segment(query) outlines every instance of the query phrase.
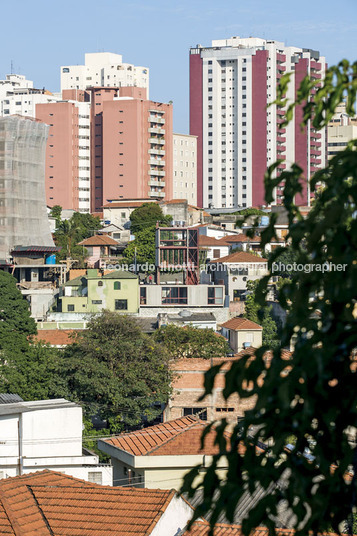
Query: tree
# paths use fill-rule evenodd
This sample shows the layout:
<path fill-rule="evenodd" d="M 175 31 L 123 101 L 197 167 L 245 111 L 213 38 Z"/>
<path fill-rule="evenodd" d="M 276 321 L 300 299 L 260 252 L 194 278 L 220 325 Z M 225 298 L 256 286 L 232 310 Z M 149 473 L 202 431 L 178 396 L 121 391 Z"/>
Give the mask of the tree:
<path fill-rule="evenodd" d="M 266 305 L 262 307 L 259 302 L 257 296 L 257 289 L 259 282 L 258 280 L 248 280 L 247 285 L 248 295 L 245 302 L 245 310 L 244 317 L 262 326 L 263 329 L 262 340 L 263 345 L 273 348 L 277 347 L 278 343 L 278 336 L 277 338 L 278 331 L 276 323 L 273 318 L 271 313 L 272 307 Z"/>
<path fill-rule="evenodd" d="M 62 207 L 59 205 L 54 205 L 51 210 L 50 212 L 50 216 L 56 219 L 56 227 L 58 227 L 58 226 L 61 221 Z"/>
<path fill-rule="evenodd" d="M 257 350 L 253 359 L 248 356 L 235 363 L 226 374 L 224 396 L 228 397 L 236 391 L 242 399 L 256 394 L 257 401 L 254 409 L 246 413 L 244 423 L 233 430 L 226 458 L 228 465 L 226 481 L 219 481 L 215 473 L 220 456 L 214 457 L 204 481 L 204 504 L 196 507 L 194 519 L 212 509 L 211 524 L 215 523 L 223 510 L 231 521 L 236 506 L 246 489 L 253 491 L 259 485 L 269 493 L 262 493 L 242 524 L 243 534 L 249 534 L 253 528 L 265 523 L 273 533 L 278 507 L 282 499 L 295 517 L 296 534 L 320 533 L 331 528 L 337 532 L 342 523 L 349 534 L 353 534 L 353 514 L 356 508 L 357 458 L 356 434 L 357 422 L 356 359 L 357 337 L 357 141 L 352 141 L 348 147 L 330 160 L 326 168 L 316 173 L 310 182 L 311 192 L 321 183 L 325 186 L 305 219 L 294 202 L 295 196 L 302 191 L 303 170 L 296 164 L 275 178 L 276 163 L 269 168 L 265 177 L 267 204 L 273 202 L 273 190 L 280 183 L 284 184 L 284 205 L 288 213 L 290 246 L 306 269 L 292 274 L 290 284 L 284 285 L 278 299 L 287 312 L 287 320 L 282 333 L 281 347 L 274 350 L 271 361 L 266 359 L 266 348 Z M 338 66 L 329 68 L 321 87 L 313 80 L 305 77 L 297 94 L 297 102 L 290 104 L 283 98 L 289 78 L 283 78 L 278 103 L 287 107 L 287 120 L 291 119 L 296 104 L 303 106 L 303 129 L 310 120 L 314 129 L 324 128 L 333 115 L 335 106 L 345 98 L 348 114 L 354 114 L 357 85 L 357 63 L 351 65 L 344 59 Z M 278 248 L 269 260 L 268 266 L 271 273 L 260 282 L 257 291 L 258 302 L 264 307 L 268 281 L 272 273 L 272 264 L 286 248 Z M 262 236 L 264 245 L 276 236 L 273 216 Z M 219 367 L 214 367 L 205 378 L 206 394 L 211 392 Z M 294 334 L 296 339 L 294 351 L 288 359 L 281 351 Z M 186 488 L 194 490 L 193 481 L 198 472 L 197 468 L 186 477 Z M 294 450 L 288 454 L 284 447 L 291 436 L 297 437 Z M 269 487 L 280 480 L 284 473 L 287 486 Z M 263 452 L 256 449 L 258 440 L 270 446 Z M 225 426 L 218 427 L 218 440 L 222 442 Z M 303 454 L 306 448 L 310 449 L 312 457 L 309 461 Z M 214 503 L 212 498 L 217 488 L 219 497 Z M 314 99 L 310 98 L 311 89 L 317 90 Z M 238 450 L 238 443 L 245 447 Z"/>
<path fill-rule="evenodd" d="M 134 240 L 129 243 L 124 252 L 125 257 L 128 262 L 134 263 L 136 258 L 137 264 L 147 264 L 155 265 L 155 227 L 149 227 L 149 228 L 138 231 L 136 235 Z"/>
<path fill-rule="evenodd" d="M 28 401 L 35 400 L 45 400 L 51 398 L 64 396 L 66 393 L 64 379 L 58 374 L 59 368 L 60 354 L 58 350 L 47 345 L 37 342 L 26 341 L 27 345 L 22 347 L 4 351 L 1 356 L 0 363 L 0 392 L 16 393 L 24 399 Z"/>
<path fill-rule="evenodd" d="M 143 204 L 137 208 L 130 214 L 131 227 L 130 227 L 132 234 L 136 235 L 139 232 L 149 228 L 156 227 L 157 222 L 162 226 L 167 226 L 171 225 L 172 220 L 172 216 L 169 215 L 165 216 L 162 211 L 161 207 L 156 203 L 148 202 Z"/>
<path fill-rule="evenodd" d="M 54 238 L 57 246 L 61 246 L 62 250 L 57 255 L 58 260 L 65 260 L 67 257 L 76 259 L 79 263 L 76 267 L 83 267 L 87 252 L 82 246 L 76 245 L 83 240 L 93 235 L 94 231 L 102 228 L 99 217 L 95 217 L 90 214 L 79 213 L 75 212 L 69 220 L 58 221 L 57 228 L 54 234 Z"/>
<path fill-rule="evenodd" d="M 31 318 L 28 303 L 23 297 L 16 285 L 16 281 L 14 277 L 8 273 L 0 270 L 0 353 L 2 349 L 27 348 L 27 336 L 36 334 L 37 330 L 36 324 L 33 318 Z"/>
<path fill-rule="evenodd" d="M 69 398 L 82 404 L 87 418 L 97 415 L 106 420 L 111 433 L 120 431 L 129 426 L 139 425 L 146 418 L 149 422 L 161 413 L 161 404 L 166 402 L 171 391 L 171 374 L 169 368 L 169 357 L 165 348 L 157 343 L 149 336 L 143 333 L 133 318 L 115 313 L 105 311 L 100 315 L 92 318 L 86 330 L 80 335 L 75 343 L 66 348 L 62 362 L 62 375 L 66 378 Z"/>
<path fill-rule="evenodd" d="M 200 358 L 207 359 L 217 357 L 225 357 L 230 350 L 227 342 L 224 337 L 217 334 L 210 328 L 200 329 L 190 326 L 181 327 L 173 324 L 169 324 L 156 330 L 153 337 L 156 342 L 166 347 L 171 358 L 177 359 L 184 358 Z"/>

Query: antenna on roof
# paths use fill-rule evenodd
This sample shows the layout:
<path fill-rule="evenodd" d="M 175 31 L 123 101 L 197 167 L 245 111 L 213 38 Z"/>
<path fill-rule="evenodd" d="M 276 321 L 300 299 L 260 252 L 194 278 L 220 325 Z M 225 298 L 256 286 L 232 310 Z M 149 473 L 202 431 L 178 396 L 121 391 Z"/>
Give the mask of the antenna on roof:
<path fill-rule="evenodd" d="M 11 60 L 10 73 L 13 74 L 13 60 Z"/>

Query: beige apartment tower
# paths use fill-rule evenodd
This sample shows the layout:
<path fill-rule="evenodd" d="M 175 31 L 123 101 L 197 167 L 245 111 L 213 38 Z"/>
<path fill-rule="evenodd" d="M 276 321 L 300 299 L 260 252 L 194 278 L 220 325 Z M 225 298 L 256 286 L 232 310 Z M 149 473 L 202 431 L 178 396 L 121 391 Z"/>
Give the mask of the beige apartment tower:
<path fill-rule="evenodd" d="M 173 133 L 173 199 L 186 199 L 189 204 L 196 206 L 197 204 L 197 136 Z"/>

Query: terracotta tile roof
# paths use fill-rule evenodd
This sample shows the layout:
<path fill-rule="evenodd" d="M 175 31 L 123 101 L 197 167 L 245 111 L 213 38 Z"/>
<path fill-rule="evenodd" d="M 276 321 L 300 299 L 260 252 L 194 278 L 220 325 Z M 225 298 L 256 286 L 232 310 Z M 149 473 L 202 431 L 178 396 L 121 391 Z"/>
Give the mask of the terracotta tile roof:
<path fill-rule="evenodd" d="M 61 329 L 39 329 L 37 335 L 33 339 L 36 341 L 41 341 L 52 346 L 65 346 L 74 342 L 76 334 L 82 330 L 71 329 L 67 330 Z"/>
<path fill-rule="evenodd" d="M 165 201 L 162 203 L 166 205 L 169 204 L 175 204 L 184 203 L 188 203 L 187 200 L 188 199 L 174 199 L 166 201 Z"/>
<path fill-rule="evenodd" d="M 141 430 L 120 435 L 116 437 L 105 440 L 106 443 L 136 456 L 154 456 L 177 455 L 212 455 L 219 452 L 219 447 L 213 443 L 217 434 L 213 431 L 208 434 L 205 440 L 204 449 L 201 448 L 201 439 L 202 433 L 207 424 L 192 416 L 188 416 Z"/>
<path fill-rule="evenodd" d="M 246 252 L 240 251 L 218 259 L 216 259 L 211 261 L 211 263 L 257 263 L 255 264 L 267 263 L 267 259 Z"/>
<path fill-rule="evenodd" d="M 117 246 L 118 242 L 110 237 L 106 235 L 94 235 L 78 243 L 78 245 L 91 246 Z"/>
<path fill-rule="evenodd" d="M 258 325 L 258 324 L 247 319 L 245 318 L 237 317 L 229 320 L 221 325 L 221 327 L 222 327 L 236 331 L 245 330 L 263 330 L 262 326 Z"/>
<path fill-rule="evenodd" d="M 0 534 L 22 536 L 108 536 L 112 534 L 116 536 L 149 536 L 176 494 L 175 490 L 163 490 L 102 486 L 50 471 L 43 471 L 36 473 L 0 480 Z"/>
<path fill-rule="evenodd" d="M 230 243 L 255 243 L 253 242 L 260 243 L 261 241 L 261 237 L 257 236 L 255 236 L 252 238 L 247 237 L 245 234 L 241 233 L 237 235 L 233 235 L 224 237 L 225 240 Z"/>
<path fill-rule="evenodd" d="M 198 242 L 199 242 L 199 246 L 215 246 L 220 247 L 229 245 L 227 240 L 226 242 L 226 240 L 227 236 L 220 239 L 217 239 L 217 238 L 204 235 L 199 235 Z"/>

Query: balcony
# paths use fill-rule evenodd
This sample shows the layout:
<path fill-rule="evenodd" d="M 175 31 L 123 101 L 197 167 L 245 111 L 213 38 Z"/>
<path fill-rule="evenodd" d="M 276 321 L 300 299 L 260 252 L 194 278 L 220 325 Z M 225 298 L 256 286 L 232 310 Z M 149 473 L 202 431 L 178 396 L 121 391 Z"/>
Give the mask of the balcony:
<path fill-rule="evenodd" d="M 164 177 L 165 175 L 165 171 L 161 171 L 160 169 L 160 171 L 155 169 L 150 169 L 148 173 L 149 173 L 150 176 L 154 176 L 158 177 L 160 176 Z"/>
<path fill-rule="evenodd" d="M 278 135 L 281 134 L 285 134 L 286 132 L 286 128 L 280 128 L 278 127 L 277 131 Z"/>
<path fill-rule="evenodd" d="M 286 121 L 285 120 L 283 117 L 277 117 L 277 122 L 279 126 L 281 124 Z"/>
<path fill-rule="evenodd" d="M 151 179 L 148 183 L 150 187 L 151 186 L 163 187 L 165 186 L 165 182 L 163 181 L 156 180 Z"/>
<path fill-rule="evenodd" d="M 149 191 L 148 193 L 148 197 L 155 198 L 159 197 L 161 198 L 165 197 L 165 192 L 161 191 Z"/>
<path fill-rule="evenodd" d="M 282 72 L 282 74 L 286 71 L 286 67 L 280 64 L 278 64 L 277 69 Z"/>
<path fill-rule="evenodd" d="M 150 137 L 149 139 L 149 143 L 151 144 L 164 145 L 165 143 L 165 139 L 163 137 L 159 138 L 155 137 Z"/>
<path fill-rule="evenodd" d="M 310 162 L 310 166 L 321 165 L 321 159 L 315 159 L 311 158 Z"/>
<path fill-rule="evenodd" d="M 159 127 L 149 127 L 148 130 L 149 133 L 164 134 L 165 134 L 165 129 L 163 129 Z"/>
<path fill-rule="evenodd" d="M 277 108 L 277 110 L 276 110 L 278 115 L 280 116 L 284 116 L 285 114 L 285 110 L 281 109 L 282 108 Z"/>
<path fill-rule="evenodd" d="M 165 119 L 159 116 L 150 116 L 149 115 L 148 120 L 150 123 L 165 124 Z"/>
<path fill-rule="evenodd" d="M 165 156 L 165 150 L 160 149 L 156 149 L 150 148 L 152 149 L 149 149 L 148 153 L 151 155 L 156 155 Z"/>
<path fill-rule="evenodd" d="M 148 164 L 156 166 L 165 166 L 165 160 L 159 159 L 151 158 L 148 160 Z"/>
<path fill-rule="evenodd" d="M 321 151 L 314 149 L 310 149 L 310 153 L 311 155 L 320 157 L 321 155 Z"/>
<path fill-rule="evenodd" d="M 286 146 L 280 145 L 277 146 L 277 151 L 278 153 L 282 153 L 286 152 Z"/>
<path fill-rule="evenodd" d="M 285 143 L 286 141 L 286 137 L 278 136 L 277 137 L 277 142 L 281 143 Z"/>
<path fill-rule="evenodd" d="M 277 52 L 276 57 L 278 64 L 279 62 L 281 63 L 285 63 L 286 59 L 286 55 L 279 53 L 278 54 Z"/>

